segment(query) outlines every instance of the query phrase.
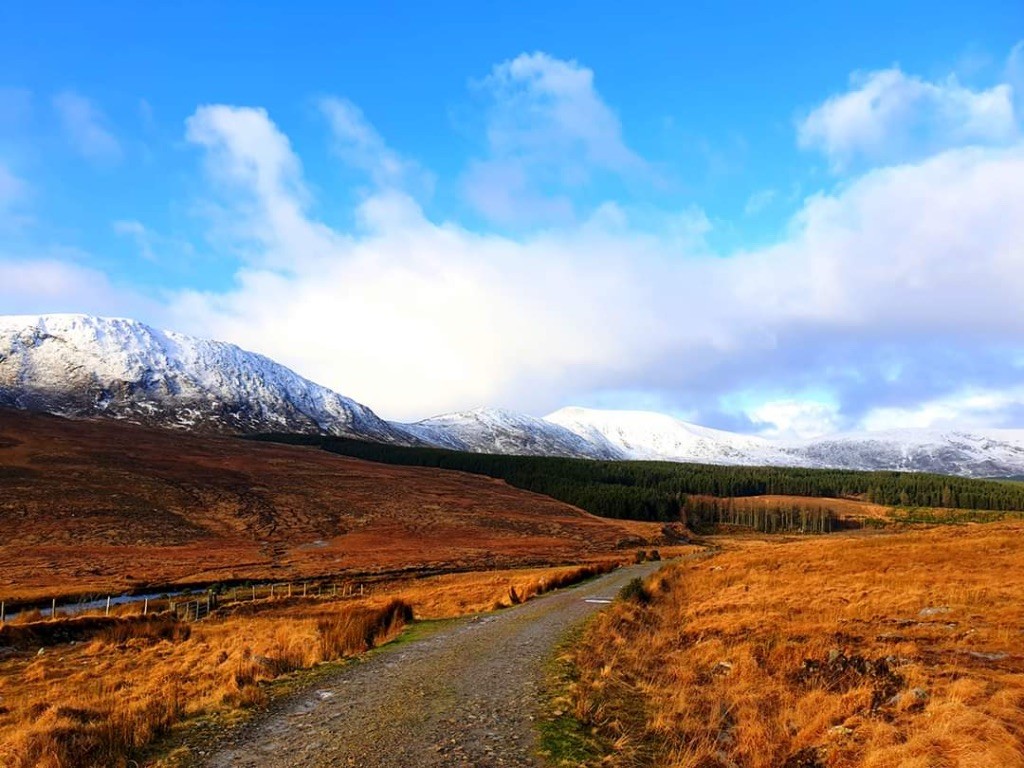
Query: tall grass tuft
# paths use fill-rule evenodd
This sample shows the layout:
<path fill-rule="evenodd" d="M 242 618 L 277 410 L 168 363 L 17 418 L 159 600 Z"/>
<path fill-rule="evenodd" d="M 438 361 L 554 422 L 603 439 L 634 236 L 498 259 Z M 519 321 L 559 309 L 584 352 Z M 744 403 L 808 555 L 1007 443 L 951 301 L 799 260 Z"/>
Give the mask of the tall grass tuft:
<path fill-rule="evenodd" d="M 333 660 L 361 653 L 391 639 L 400 632 L 403 627 L 413 619 L 413 609 L 409 604 L 396 598 L 380 608 L 361 608 L 345 614 L 321 619 L 317 624 L 318 642 L 322 660 Z"/>

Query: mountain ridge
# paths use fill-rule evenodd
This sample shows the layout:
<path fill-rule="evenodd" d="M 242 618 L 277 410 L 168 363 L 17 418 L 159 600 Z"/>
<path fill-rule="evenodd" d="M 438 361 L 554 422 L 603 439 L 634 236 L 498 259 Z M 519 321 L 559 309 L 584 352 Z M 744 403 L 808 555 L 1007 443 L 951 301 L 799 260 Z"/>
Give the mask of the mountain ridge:
<path fill-rule="evenodd" d="M 224 342 L 204 340 L 171 331 L 161 331 L 135 320 L 74 314 L 0 316 L 0 405 L 73 417 L 116 418 L 146 425 L 234 434 L 289 432 L 342 436 L 378 442 L 484 453 L 543 455 L 609 460 L 657 460 L 723 464 L 924 471 L 971 476 L 1008 476 L 1024 474 L 1024 430 L 892 430 L 876 433 L 849 433 L 802 441 L 786 442 L 708 428 L 655 412 L 602 410 L 568 406 L 541 418 L 499 408 L 479 408 L 407 423 L 385 421 L 366 406 L 307 379 L 271 359 Z"/>

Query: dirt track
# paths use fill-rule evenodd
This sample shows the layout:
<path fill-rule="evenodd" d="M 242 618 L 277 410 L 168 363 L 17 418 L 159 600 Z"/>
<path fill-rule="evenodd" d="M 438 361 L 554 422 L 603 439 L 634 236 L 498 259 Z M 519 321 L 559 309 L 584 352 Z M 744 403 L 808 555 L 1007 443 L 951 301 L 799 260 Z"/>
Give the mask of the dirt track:
<path fill-rule="evenodd" d="M 558 591 L 498 613 L 446 623 L 428 629 L 417 639 L 383 649 L 310 690 L 284 701 L 267 715 L 239 731 L 206 761 L 211 768 L 254 768 L 266 766 L 358 766 L 362 768 L 406 768 L 434 766 L 458 766 L 518 768 L 539 765 L 534 721 L 539 704 L 544 665 L 567 630 L 604 606 L 630 578 L 652 572 L 657 563 L 624 568 L 573 588 Z"/>

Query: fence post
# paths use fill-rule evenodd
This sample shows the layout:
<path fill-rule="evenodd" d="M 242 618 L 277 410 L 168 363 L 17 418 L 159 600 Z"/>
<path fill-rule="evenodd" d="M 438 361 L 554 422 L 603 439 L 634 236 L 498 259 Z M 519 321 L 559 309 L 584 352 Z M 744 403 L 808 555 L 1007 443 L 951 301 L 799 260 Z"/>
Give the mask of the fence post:
<path fill-rule="evenodd" d="M 51 605 L 51 620 L 55 620 L 56 616 L 56 598 L 53 598 Z"/>
<path fill-rule="evenodd" d="M 0 626 L 5 622 L 5 616 L 6 618 L 5 610 L 6 606 L 4 601 L 0 601 Z"/>
<path fill-rule="evenodd" d="M 270 586 L 271 591 L 270 593 L 270 597 L 274 599 L 275 593 L 275 585 L 272 583 Z"/>
<path fill-rule="evenodd" d="M 144 607 L 143 616 L 148 615 L 148 597 L 144 598 Z"/>
<path fill-rule="evenodd" d="M 362 584 L 360 584 L 360 596 L 363 596 L 364 592 L 364 585 Z"/>
<path fill-rule="evenodd" d="M 305 581 L 303 584 L 303 597 L 306 597 L 307 591 L 307 584 Z"/>
<path fill-rule="evenodd" d="M 255 601 L 256 599 L 256 589 L 255 585 L 252 585 L 252 600 Z"/>
<path fill-rule="evenodd" d="M 291 598 L 292 596 L 292 585 L 290 582 L 288 585 L 288 597 Z"/>
<path fill-rule="evenodd" d="M 106 601 L 105 616 L 109 616 L 111 602 L 111 598 L 108 594 Z"/>
<path fill-rule="evenodd" d="M 209 594 L 208 593 L 207 600 L 207 615 L 210 615 L 211 611 L 211 598 Z"/>

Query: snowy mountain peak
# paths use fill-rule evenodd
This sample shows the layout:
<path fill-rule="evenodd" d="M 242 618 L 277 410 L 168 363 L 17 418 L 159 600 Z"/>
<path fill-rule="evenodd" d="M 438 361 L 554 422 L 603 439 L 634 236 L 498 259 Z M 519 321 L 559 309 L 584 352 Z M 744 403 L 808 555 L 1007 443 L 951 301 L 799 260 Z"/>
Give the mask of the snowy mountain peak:
<path fill-rule="evenodd" d="M 73 416 L 104 415 L 152 425 L 168 425 L 229 432 L 294 431 L 359 436 L 391 442 L 405 442 L 409 439 L 362 405 L 307 380 L 270 359 L 226 343 L 198 339 L 170 331 L 161 331 L 134 320 L 70 315 L 0 316 L 0 404 Z"/>
<path fill-rule="evenodd" d="M 638 459 L 660 459 L 690 461 L 717 461 L 729 463 L 767 463 L 779 453 L 768 441 L 761 438 L 702 427 L 660 413 L 645 411 L 607 410 L 567 407 L 546 416 L 545 420 L 564 427 L 587 440 L 608 445 L 628 457 Z"/>
<path fill-rule="evenodd" d="M 563 427 L 532 416 L 500 408 L 478 408 L 469 411 L 445 414 L 401 427 L 425 442 L 456 450 L 525 455 L 552 455 L 606 459 L 623 458 L 617 452 L 595 444 Z"/>

